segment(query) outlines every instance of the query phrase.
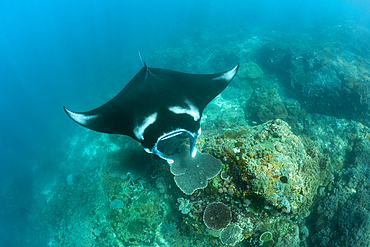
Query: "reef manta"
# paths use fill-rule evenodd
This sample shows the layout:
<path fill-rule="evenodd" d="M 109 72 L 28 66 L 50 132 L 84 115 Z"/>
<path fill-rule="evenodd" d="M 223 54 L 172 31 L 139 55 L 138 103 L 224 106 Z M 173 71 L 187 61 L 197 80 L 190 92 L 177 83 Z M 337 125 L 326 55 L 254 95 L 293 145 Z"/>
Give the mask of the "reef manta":
<path fill-rule="evenodd" d="M 157 146 L 159 142 L 183 133 L 188 133 L 190 137 L 190 155 L 195 158 L 196 152 L 196 139 L 201 134 L 200 121 L 204 109 L 211 100 L 212 100 L 226 88 L 237 73 L 239 65 L 237 65 L 231 69 L 223 72 L 212 74 L 192 74 L 157 68 L 149 68 L 144 62 L 144 66 L 122 90 L 119 94 L 103 105 L 95 109 L 85 112 L 74 112 L 69 110 L 63 106 L 64 110 L 70 118 L 79 124 L 85 127 L 99 132 L 115 134 L 120 134 L 129 136 L 141 143 L 145 151 L 156 155 L 165 160 L 170 164 L 174 161 L 167 155 L 158 150 Z"/>

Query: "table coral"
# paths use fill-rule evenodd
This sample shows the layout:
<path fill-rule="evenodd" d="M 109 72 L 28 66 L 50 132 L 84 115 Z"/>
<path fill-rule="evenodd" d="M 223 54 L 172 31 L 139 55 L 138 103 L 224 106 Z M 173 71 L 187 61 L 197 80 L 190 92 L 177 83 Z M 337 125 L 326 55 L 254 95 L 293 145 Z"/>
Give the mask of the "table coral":
<path fill-rule="evenodd" d="M 220 172 L 222 168 L 222 164 L 219 160 L 215 158 L 210 154 L 203 154 L 199 152 L 195 158 L 189 156 L 189 147 L 183 144 L 180 148 L 179 153 L 173 156 L 174 162 L 170 169 L 171 173 L 175 175 L 174 179 L 178 187 L 187 195 L 191 195 L 195 190 L 205 188 L 207 185 L 207 180 L 213 178 Z"/>
<path fill-rule="evenodd" d="M 207 227 L 216 230 L 220 230 L 226 228 L 229 224 L 231 220 L 232 216 L 231 210 L 228 206 L 221 202 L 213 202 L 215 203 L 210 203 L 206 208 L 204 212 L 203 219 L 204 222 Z"/>

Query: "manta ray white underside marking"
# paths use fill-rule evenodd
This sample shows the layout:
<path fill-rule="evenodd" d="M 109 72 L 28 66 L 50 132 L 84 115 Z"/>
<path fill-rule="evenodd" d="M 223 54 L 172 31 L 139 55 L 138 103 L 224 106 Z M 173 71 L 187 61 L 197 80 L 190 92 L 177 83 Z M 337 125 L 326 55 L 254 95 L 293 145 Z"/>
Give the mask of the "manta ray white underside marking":
<path fill-rule="evenodd" d="M 154 113 L 145 118 L 142 124 L 135 127 L 134 129 L 134 133 L 138 140 L 144 140 L 144 136 L 143 135 L 147 127 L 154 123 L 156 121 L 158 112 Z"/>
<path fill-rule="evenodd" d="M 225 73 L 220 76 L 213 79 L 214 80 L 220 80 L 222 79 L 227 81 L 231 81 L 236 74 L 237 70 L 238 70 L 238 66 L 235 66 L 234 68 Z"/>
<path fill-rule="evenodd" d="M 71 118 L 75 121 L 79 123 L 84 126 L 87 125 L 87 122 L 94 119 L 98 117 L 98 115 L 85 115 L 80 113 L 76 113 L 68 110 L 67 108 L 66 110 Z"/>
<path fill-rule="evenodd" d="M 172 106 L 168 108 L 171 111 L 176 114 L 187 114 L 193 117 L 194 121 L 198 121 L 200 118 L 200 114 L 199 109 L 192 104 L 189 100 L 185 100 L 184 102 L 188 105 L 189 108 L 185 108 L 178 106 Z"/>

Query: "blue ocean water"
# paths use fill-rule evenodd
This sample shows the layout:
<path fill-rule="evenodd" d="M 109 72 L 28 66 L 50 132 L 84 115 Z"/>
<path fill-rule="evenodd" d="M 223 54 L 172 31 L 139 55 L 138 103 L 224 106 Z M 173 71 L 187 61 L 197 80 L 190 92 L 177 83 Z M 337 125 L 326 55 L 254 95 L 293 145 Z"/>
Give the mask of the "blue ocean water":
<path fill-rule="evenodd" d="M 63 208 L 55 206 L 54 198 L 65 189 L 61 181 L 76 185 L 91 162 L 89 155 L 94 156 L 108 141 L 131 147 L 137 145 L 125 139 L 112 141 L 107 137 L 100 143 L 94 143 L 102 136 L 87 131 L 70 120 L 62 109 L 63 104 L 75 110 L 89 110 L 106 102 L 118 93 L 142 67 L 138 51 L 150 67 L 162 67 L 189 72 L 208 73 L 224 70 L 243 60 L 250 60 L 240 53 L 244 41 L 257 37 L 253 50 L 246 46 L 246 56 L 254 57 L 264 42 L 283 42 L 298 37 L 294 42 L 308 43 L 300 46 L 289 43 L 294 61 L 299 55 L 309 59 L 310 69 L 314 68 L 315 54 L 317 47 L 334 56 L 338 56 L 338 63 L 347 63 L 338 55 L 342 50 L 357 55 L 357 61 L 346 61 L 353 66 L 363 69 L 357 83 L 342 86 L 350 80 L 342 79 L 341 91 L 351 90 L 368 82 L 370 53 L 367 43 L 370 39 L 370 4 L 366 1 L 288 1 L 243 1 L 239 0 L 225 1 L 187 1 L 183 2 L 166 0 L 154 1 L 96 1 L 19 1 L 0 2 L 0 124 L 1 128 L 0 151 L 0 246 L 103 246 L 98 239 L 110 233 L 95 234 L 95 243 L 75 242 L 66 229 L 74 224 L 71 219 L 65 219 L 64 226 L 56 226 L 54 221 L 63 219 L 64 214 L 87 202 L 76 201 Z M 343 111 L 336 114 L 321 111 L 322 105 L 317 103 L 308 90 L 307 101 L 314 100 L 303 108 L 310 114 L 321 114 L 357 122 L 368 127 L 368 91 L 358 89 L 365 94 L 358 98 L 353 92 L 356 107 L 351 108 L 352 103 L 343 103 Z M 316 234 L 316 239 L 305 242 L 312 246 L 338 246 L 318 239 Z M 362 205 L 358 218 L 367 219 L 370 208 Z M 159 241 L 135 244 L 139 246 L 167 246 Z M 299 100 L 300 96 L 287 89 L 283 97 Z M 349 151 L 341 156 L 349 164 L 355 160 Z M 95 162 L 91 174 L 102 174 Z M 244 240 L 239 246 L 254 246 L 251 242 Z M 355 139 L 347 143 L 352 149 L 359 140 Z M 282 86 L 292 84 L 277 76 Z M 320 232 L 317 228 L 307 225 L 314 234 Z M 266 74 L 274 75 L 275 71 L 267 72 L 266 68 L 259 64 Z M 364 107 L 361 113 L 352 115 L 353 111 Z M 77 180 L 65 180 L 71 173 Z M 122 240 L 122 246 L 129 246 L 130 241 Z M 328 107 L 329 111 L 337 112 L 337 108 Z M 346 173 L 357 173 L 356 167 Z M 91 143 L 98 149 L 94 154 Z M 321 201 L 337 200 L 332 198 L 325 198 Z M 342 174 L 332 174 L 338 179 Z M 345 73 L 338 78 L 347 78 Z M 193 243 L 188 246 L 198 246 Z"/>

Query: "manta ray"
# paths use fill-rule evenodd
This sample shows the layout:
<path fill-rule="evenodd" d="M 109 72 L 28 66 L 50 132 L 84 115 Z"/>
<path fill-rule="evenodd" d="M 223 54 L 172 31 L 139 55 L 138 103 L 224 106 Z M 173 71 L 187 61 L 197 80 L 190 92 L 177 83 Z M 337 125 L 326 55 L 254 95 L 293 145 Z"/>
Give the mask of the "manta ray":
<path fill-rule="evenodd" d="M 171 164 L 175 161 L 167 155 L 158 150 L 158 143 L 169 138 L 185 133 L 189 134 L 190 140 L 190 155 L 195 158 L 196 152 L 196 140 L 201 132 L 200 122 L 204 108 L 212 100 L 226 88 L 237 73 L 239 65 L 223 72 L 211 74 L 195 74 L 185 73 L 159 68 L 149 68 L 144 61 L 144 66 L 122 90 L 112 99 L 98 108 L 84 112 L 74 112 L 63 106 L 64 109 L 68 116 L 77 123 L 92 130 L 105 133 L 127 135 L 140 142 L 146 152 L 154 154 Z"/>

